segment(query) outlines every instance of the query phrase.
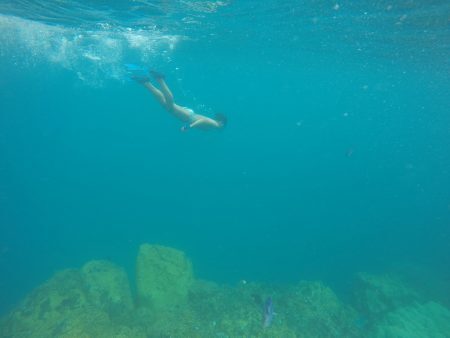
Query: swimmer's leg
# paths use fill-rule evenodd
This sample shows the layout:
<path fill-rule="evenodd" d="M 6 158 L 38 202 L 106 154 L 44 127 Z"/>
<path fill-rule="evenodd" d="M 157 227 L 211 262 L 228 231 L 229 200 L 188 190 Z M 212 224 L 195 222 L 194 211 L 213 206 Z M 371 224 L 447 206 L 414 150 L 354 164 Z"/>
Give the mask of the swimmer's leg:
<path fill-rule="evenodd" d="M 166 106 L 166 100 L 164 94 L 152 84 L 148 81 L 142 83 L 153 95 L 161 105 Z"/>
<path fill-rule="evenodd" d="M 164 95 L 165 100 L 165 104 L 168 110 L 169 109 L 173 109 L 174 103 L 174 98 L 172 93 L 170 89 L 166 84 L 164 75 L 155 71 L 150 71 L 150 74 L 153 76 L 160 86 L 162 94 Z"/>

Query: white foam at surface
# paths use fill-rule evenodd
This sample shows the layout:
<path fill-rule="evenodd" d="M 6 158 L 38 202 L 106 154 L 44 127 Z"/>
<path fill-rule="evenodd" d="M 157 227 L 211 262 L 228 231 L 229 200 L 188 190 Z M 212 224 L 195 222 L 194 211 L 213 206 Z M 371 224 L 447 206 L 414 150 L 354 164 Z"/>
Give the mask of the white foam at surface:
<path fill-rule="evenodd" d="M 148 63 L 154 58 L 171 51 L 181 37 L 161 33 L 155 28 L 143 29 L 119 28 L 108 25 L 99 25 L 97 30 L 84 30 L 80 28 L 56 26 L 11 16 L 0 15 L 0 55 L 12 60 L 20 66 L 27 67 L 37 66 L 42 63 L 50 63 L 74 72 L 79 79 L 94 85 L 99 85 L 107 79 L 124 80 L 124 75 L 123 63 L 131 62 L 125 58 L 127 53 L 133 52 L 134 60 L 144 63 Z"/>

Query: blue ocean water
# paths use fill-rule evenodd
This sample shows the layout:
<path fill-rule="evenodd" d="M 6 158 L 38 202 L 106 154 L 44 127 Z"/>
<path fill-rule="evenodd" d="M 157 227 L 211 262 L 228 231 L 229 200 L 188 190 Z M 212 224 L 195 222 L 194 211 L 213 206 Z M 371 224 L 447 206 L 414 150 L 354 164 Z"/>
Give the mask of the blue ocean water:
<path fill-rule="evenodd" d="M 291 282 L 301 280 L 322 280 L 345 297 L 355 272 L 410 271 L 419 284 L 445 286 L 439 291 L 444 302 L 450 302 L 450 226 L 450 58 L 450 4 L 444 0 L 360 1 L 110 1 L 2 0 L 0 6 L 0 311 L 4 313 L 56 270 L 79 266 L 94 258 L 107 258 L 133 271 L 139 244 L 157 243 L 184 250 L 192 260 L 197 277 L 233 284 L 242 279 L 269 282 Z M 127 78 L 125 63 L 135 63 L 164 73 L 178 103 L 210 116 L 217 112 L 227 115 L 229 123 L 223 132 L 180 132 L 181 123 L 165 112 L 144 88 Z"/>

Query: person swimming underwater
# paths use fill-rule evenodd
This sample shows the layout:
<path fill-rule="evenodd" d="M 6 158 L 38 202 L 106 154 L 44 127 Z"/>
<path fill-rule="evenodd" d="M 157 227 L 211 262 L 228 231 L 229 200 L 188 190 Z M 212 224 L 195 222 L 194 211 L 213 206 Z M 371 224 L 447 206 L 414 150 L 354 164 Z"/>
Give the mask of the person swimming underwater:
<path fill-rule="evenodd" d="M 217 114 L 212 118 L 194 112 L 192 109 L 178 105 L 174 102 L 174 98 L 172 93 L 165 81 L 165 76 L 159 72 L 153 71 L 148 71 L 159 85 L 160 89 L 154 86 L 150 81 L 149 77 L 145 76 L 132 76 L 132 78 L 147 88 L 162 106 L 167 111 L 180 120 L 187 123 L 181 127 L 181 131 L 186 131 L 189 129 L 195 128 L 205 130 L 223 129 L 227 122 L 227 118 L 222 114 Z"/>

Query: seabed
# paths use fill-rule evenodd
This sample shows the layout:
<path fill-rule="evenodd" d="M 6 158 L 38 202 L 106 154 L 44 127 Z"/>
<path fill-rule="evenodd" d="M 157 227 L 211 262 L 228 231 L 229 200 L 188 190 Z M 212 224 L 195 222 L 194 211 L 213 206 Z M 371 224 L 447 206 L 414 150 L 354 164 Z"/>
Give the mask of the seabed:
<path fill-rule="evenodd" d="M 274 285 L 241 281 L 236 287 L 225 286 L 195 278 L 190 260 L 179 250 L 158 245 L 142 244 L 139 250 L 136 267 L 136 293 L 132 294 L 128 277 L 124 269 L 109 261 L 98 260 L 88 262 L 80 269 L 69 269 L 58 272 L 46 282 L 38 287 L 0 322 L 0 337 L 37 337 L 85 338 L 92 337 L 140 338 L 155 337 L 326 337 L 447 338 L 450 332 L 450 312 L 448 308 L 427 298 L 395 276 L 359 273 L 355 279 L 352 301 L 346 304 L 327 286 L 319 281 L 301 281 L 292 285 Z M 268 296 L 272 298 L 276 313 L 269 327 L 263 327 L 263 305 Z"/>

